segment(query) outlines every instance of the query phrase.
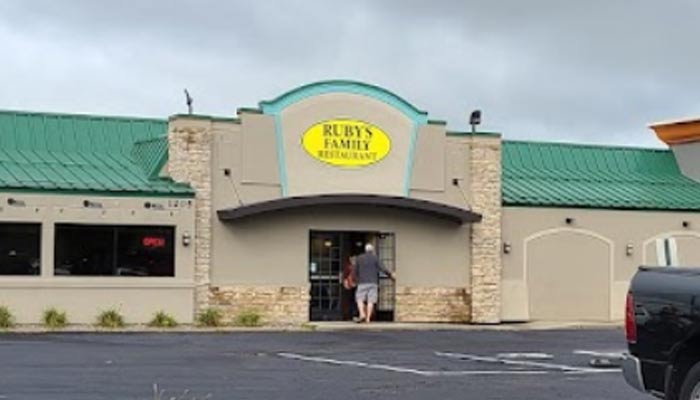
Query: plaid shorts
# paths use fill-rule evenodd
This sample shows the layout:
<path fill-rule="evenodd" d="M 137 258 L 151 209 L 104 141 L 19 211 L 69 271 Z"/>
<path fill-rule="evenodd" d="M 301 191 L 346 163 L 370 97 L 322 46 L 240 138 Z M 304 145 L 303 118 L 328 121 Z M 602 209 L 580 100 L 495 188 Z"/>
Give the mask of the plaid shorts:
<path fill-rule="evenodd" d="M 371 283 L 362 283 L 357 286 L 356 295 L 356 301 L 361 302 L 365 302 L 374 304 L 377 303 L 378 297 L 378 285 Z"/>

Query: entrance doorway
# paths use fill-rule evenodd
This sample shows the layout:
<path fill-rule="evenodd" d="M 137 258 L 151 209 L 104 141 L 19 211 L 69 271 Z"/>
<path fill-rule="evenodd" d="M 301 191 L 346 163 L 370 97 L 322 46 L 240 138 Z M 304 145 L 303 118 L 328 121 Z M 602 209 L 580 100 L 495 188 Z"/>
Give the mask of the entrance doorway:
<path fill-rule="evenodd" d="M 393 233 L 353 231 L 311 231 L 309 241 L 309 262 L 308 266 L 310 286 L 310 321 L 334 321 L 349 320 L 356 315 L 356 307 L 351 293 L 342 286 L 343 272 L 351 257 L 362 253 L 366 243 L 372 243 L 375 247 L 377 255 L 387 269 L 391 271 L 395 270 L 395 238 Z M 386 276 L 380 276 L 379 295 L 375 319 L 389 321 L 393 320 L 394 314 L 394 298 L 395 291 L 394 282 Z"/>

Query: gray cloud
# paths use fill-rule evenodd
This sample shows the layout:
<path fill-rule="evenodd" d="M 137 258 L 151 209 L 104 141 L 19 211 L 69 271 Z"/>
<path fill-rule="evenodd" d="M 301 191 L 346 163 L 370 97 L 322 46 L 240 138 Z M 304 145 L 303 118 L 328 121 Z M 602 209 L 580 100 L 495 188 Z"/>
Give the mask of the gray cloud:
<path fill-rule="evenodd" d="M 357 79 L 386 87 L 431 113 L 432 118 L 447 119 L 452 129 L 465 129 L 468 111 L 478 107 L 484 110 L 484 129 L 502 131 L 506 138 L 577 141 L 642 145 L 659 145 L 645 126 L 653 120 L 700 114 L 700 53 L 695 51 L 699 30 L 700 3 L 691 0 L 655 1 L 650 0 L 532 1 L 419 1 L 415 0 L 351 1 L 159 1 L 135 2 L 78 1 L 8 1 L 0 2 L 0 51 L 4 56 L 0 85 L 0 108 L 153 116 L 162 117 L 184 110 L 181 89 L 187 86 L 196 98 L 196 112 L 231 116 L 239 106 L 248 106 L 310 81 L 337 78 Z"/>

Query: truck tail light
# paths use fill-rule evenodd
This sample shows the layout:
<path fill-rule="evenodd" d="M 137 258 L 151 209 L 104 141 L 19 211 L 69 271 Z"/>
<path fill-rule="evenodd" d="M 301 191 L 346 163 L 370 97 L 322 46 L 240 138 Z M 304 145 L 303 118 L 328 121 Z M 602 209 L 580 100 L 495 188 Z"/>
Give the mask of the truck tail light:
<path fill-rule="evenodd" d="M 627 342 L 634 345 L 637 341 L 637 327 L 635 318 L 634 299 L 632 292 L 628 292 L 626 299 L 625 325 L 626 337 Z"/>

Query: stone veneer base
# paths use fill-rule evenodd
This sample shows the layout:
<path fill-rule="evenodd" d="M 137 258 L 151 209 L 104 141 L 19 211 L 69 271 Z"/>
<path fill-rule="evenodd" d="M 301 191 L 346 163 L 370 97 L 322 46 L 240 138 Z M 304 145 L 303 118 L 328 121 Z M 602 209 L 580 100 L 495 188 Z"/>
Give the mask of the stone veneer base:
<path fill-rule="evenodd" d="M 469 322 L 471 317 L 471 297 L 466 288 L 426 287 L 399 287 L 396 292 L 396 298 L 395 321 L 400 322 Z"/>
<path fill-rule="evenodd" d="M 300 324 L 307 322 L 309 318 L 309 286 L 225 286 L 221 287 L 211 286 L 210 291 L 210 306 L 222 311 L 225 323 L 231 323 L 235 321 L 237 315 L 244 312 L 255 312 L 261 316 L 263 325 Z"/>

